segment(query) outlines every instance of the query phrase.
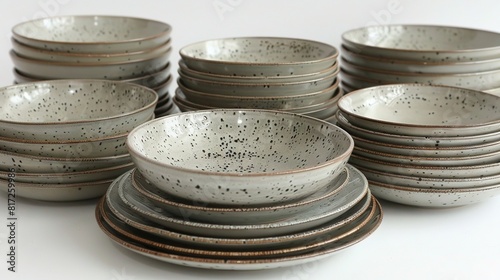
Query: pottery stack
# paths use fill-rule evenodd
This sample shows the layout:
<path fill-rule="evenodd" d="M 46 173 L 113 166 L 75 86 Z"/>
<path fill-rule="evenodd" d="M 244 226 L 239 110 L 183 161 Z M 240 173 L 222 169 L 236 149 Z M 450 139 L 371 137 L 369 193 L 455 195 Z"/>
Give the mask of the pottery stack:
<path fill-rule="evenodd" d="M 170 34 L 171 26 L 165 23 L 147 19 L 117 16 L 58 16 L 24 22 L 12 27 L 12 48 L 10 56 L 14 64 L 15 83 L 23 83 L 43 80 L 66 79 L 104 79 L 132 83 L 148 87 L 156 91 L 158 95 L 158 103 L 155 110 L 157 116 L 167 115 L 176 110 L 169 94 L 169 86 L 172 80 L 169 58 L 172 51 Z"/>
<path fill-rule="evenodd" d="M 302 114 L 325 120 L 332 120 L 337 109 L 337 101 L 344 94 L 340 88 L 338 79 L 339 67 L 337 62 L 338 50 L 333 46 L 319 42 L 293 38 L 265 37 L 238 37 L 203 41 L 183 47 L 180 52 L 178 88 L 175 93 L 174 101 L 181 111 L 189 111 L 206 109 L 227 108 L 266 109 Z"/>
<path fill-rule="evenodd" d="M 342 36 L 341 57 L 341 67 L 342 87 L 347 92 L 368 87 L 387 84 L 417 83 L 426 84 L 453 86 L 489 92 L 495 94 L 500 94 L 500 34 L 495 32 L 450 26 L 410 25 L 377 25 L 346 31 Z"/>

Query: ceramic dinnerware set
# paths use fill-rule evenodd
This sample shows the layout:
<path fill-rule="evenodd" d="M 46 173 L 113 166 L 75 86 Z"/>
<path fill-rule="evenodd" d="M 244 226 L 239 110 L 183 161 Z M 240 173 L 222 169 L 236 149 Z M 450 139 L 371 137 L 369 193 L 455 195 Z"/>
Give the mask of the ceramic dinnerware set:
<path fill-rule="evenodd" d="M 136 168 L 127 172 L 113 182 L 96 209 L 96 218 L 102 230 L 116 243 L 135 252 L 170 263 L 203 268 L 245 270 L 274 268 L 308 262 L 325 257 L 361 241 L 375 231 L 382 219 L 382 211 L 376 199 L 371 195 L 366 178 L 360 171 L 347 163 L 354 145 L 352 138 L 343 130 L 327 122 L 305 116 L 275 111 L 240 109 L 217 109 L 181 113 L 153 120 L 138 127 L 129 134 L 127 144 Z"/>
<path fill-rule="evenodd" d="M 343 89 L 347 92 L 358 89 L 374 86 L 388 84 L 415 83 L 454 86 L 500 94 L 500 34 L 494 32 L 465 28 L 446 26 L 414 25 L 377 25 L 346 31 L 342 36 L 341 57 L 341 72 Z"/>
<path fill-rule="evenodd" d="M 154 118 L 154 109 L 157 102 L 157 92 L 139 85 L 103 80 L 55 80 L 27 83 L 0 88 L 0 189 L 7 191 L 9 179 L 15 183 L 16 196 L 49 201 L 66 201 L 87 199 L 102 196 L 112 181 L 134 167 L 126 146 L 126 141 L 129 130 Z"/>
<path fill-rule="evenodd" d="M 483 201 L 500 193 L 500 106 L 500 97 L 479 91 L 453 87 L 412 84 L 398 84 L 372 87 L 351 92 L 339 100 L 338 125 L 351 134 L 355 142 L 355 148 L 349 162 L 359 168 L 368 179 L 372 193 L 379 198 L 405 204 L 426 207 L 449 207 L 465 205 Z"/>
<path fill-rule="evenodd" d="M 158 95 L 158 103 L 155 110 L 157 116 L 168 115 L 176 110 L 168 91 L 172 80 L 169 58 L 172 51 L 170 34 L 171 26 L 165 23 L 146 19 L 115 16 L 59 16 L 24 22 L 12 27 L 12 48 L 10 55 L 14 65 L 15 84 L 43 80 L 68 79 L 104 79 L 139 84 L 150 88 L 156 91 Z"/>
<path fill-rule="evenodd" d="M 338 74 L 340 70 L 337 63 L 338 51 L 335 47 L 319 42 L 301 39 L 289 38 L 239 37 L 203 41 L 183 47 L 180 52 L 178 88 L 176 91 L 174 101 L 182 112 L 205 109 L 229 108 L 268 109 L 302 114 L 326 120 L 332 119 L 337 109 L 337 101 L 343 93 L 339 86 Z"/>

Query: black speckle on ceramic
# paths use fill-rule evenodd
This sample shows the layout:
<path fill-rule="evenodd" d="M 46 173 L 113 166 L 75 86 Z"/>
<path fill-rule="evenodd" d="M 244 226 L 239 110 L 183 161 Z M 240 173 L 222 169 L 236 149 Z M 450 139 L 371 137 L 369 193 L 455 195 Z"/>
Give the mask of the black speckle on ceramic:
<path fill-rule="evenodd" d="M 167 192 L 191 201 L 201 201 L 219 204 L 266 204 L 286 201 L 303 197 L 324 186 L 339 174 L 352 151 L 353 143 L 352 138 L 342 130 L 328 123 L 307 117 L 279 112 L 252 110 L 214 110 L 179 114 L 155 120 L 134 130 L 129 136 L 128 142 L 129 150 L 141 173 L 150 181 Z"/>

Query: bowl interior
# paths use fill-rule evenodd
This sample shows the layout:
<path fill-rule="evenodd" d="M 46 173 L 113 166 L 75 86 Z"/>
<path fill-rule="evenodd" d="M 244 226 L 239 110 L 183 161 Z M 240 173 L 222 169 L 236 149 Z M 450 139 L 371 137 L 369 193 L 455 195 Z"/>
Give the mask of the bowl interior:
<path fill-rule="evenodd" d="M 499 122 L 500 107 L 496 105 L 500 101 L 499 97 L 482 92 L 459 88 L 440 86 L 432 86 L 413 84 L 394 85 L 380 86 L 358 90 L 350 93 L 339 100 L 339 107 L 346 117 L 350 115 L 379 122 L 386 122 L 404 125 L 417 126 L 459 127 L 464 126 L 475 126 Z"/>
<path fill-rule="evenodd" d="M 153 104 L 156 100 L 156 93 L 148 88 L 131 84 L 94 80 L 61 80 L 44 82 L 28 83 L 0 88 L 0 120 L 18 122 L 49 123 L 58 123 L 71 121 L 92 120 L 114 117 L 136 111 Z"/>
<path fill-rule="evenodd" d="M 211 111 L 201 111 L 174 115 L 152 121 L 135 129 L 130 134 L 127 142 L 131 151 L 159 164 L 203 172 L 247 174 L 255 174 L 282 172 L 316 167 L 345 156 L 352 151 L 353 143 L 352 138 L 341 129 L 325 122 L 303 116 L 270 111 L 250 110 L 213 110 Z"/>
<path fill-rule="evenodd" d="M 42 41 L 49 41 L 71 43 L 76 42 L 80 43 L 105 42 L 115 42 L 134 41 L 144 38 L 148 38 L 170 33 L 171 27 L 165 23 L 146 19 L 114 16 L 59 16 L 39 19 L 22 23 L 14 26 L 12 30 L 15 36 L 19 36 Z"/>
<path fill-rule="evenodd" d="M 305 40 L 286 38 L 243 37 L 241 38 L 233 38 L 210 40 L 189 45 L 181 49 L 180 53 L 183 58 L 189 58 L 212 61 L 248 63 L 272 64 L 279 63 L 291 63 L 315 61 L 338 56 L 338 50 L 330 45 L 318 42 Z"/>

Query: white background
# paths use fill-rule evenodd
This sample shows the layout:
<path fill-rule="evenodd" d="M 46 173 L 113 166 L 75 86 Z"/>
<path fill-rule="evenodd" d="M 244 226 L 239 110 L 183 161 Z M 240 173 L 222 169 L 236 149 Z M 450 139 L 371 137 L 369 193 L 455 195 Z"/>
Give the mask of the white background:
<path fill-rule="evenodd" d="M 7 272 L 7 197 L 3 192 L 0 196 L 0 279 L 99 279 L 116 280 L 161 279 L 292 279 L 296 280 L 313 279 L 500 279 L 500 197 L 472 206 L 443 210 L 414 208 L 383 202 L 385 217 L 381 227 L 365 241 L 325 260 L 291 268 L 252 272 L 210 271 L 180 267 L 145 258 L 117 247 L 99 230 L 94 220 L 94 200 L 75 203 L 47 203 L 21 199 L 17 201 L 18 230 L 17 234 L 18 250 L 17 273 Z M 28 0 L 22 1 L 4 1 L 0 19 L 0 86 L 8 86 L 13 82 L 12 65 L 9 56 L 11 27 L 17 23 L 42 16 L 72 14 L 95 14 L 124 15 L 149 18 L 167 22 L 174 26 L 172 35 L 174 50 L 172 61 L 176 65 L 179 48 L 193 42 L 214 38 L 236 36 L 280 36 L 312 39 L 339 46 L 341 33 L 368 24 L 417 23 L 453 25 L 485 29 L 500 32 L 499 1 L 376 0 L 368 1 L 354 0 L 322 1 L 274 0 L 186 0 L 182 1 L 126 0 L 111 1 L 99 0 Z"/>

